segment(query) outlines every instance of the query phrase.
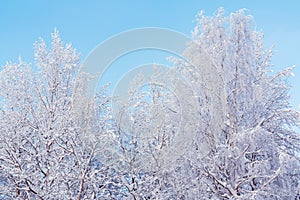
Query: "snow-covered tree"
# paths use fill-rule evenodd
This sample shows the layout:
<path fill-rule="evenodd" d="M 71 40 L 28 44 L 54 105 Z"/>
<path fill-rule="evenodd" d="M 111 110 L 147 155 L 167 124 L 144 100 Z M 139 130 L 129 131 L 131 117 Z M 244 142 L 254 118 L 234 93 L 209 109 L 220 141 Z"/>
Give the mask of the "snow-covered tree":
<path fill-rule="evenodd" d="M 300 137 L 295 128 L 299 123 L 299 112 L 292 110 L 289 100 L 289 86 L 287 80 L 293 68 L 286 69 L 276 74 L 272 72 L 271 65 L 272 50 L 263 48 L 263 32 L 257 32 L 254 27 L 253 18 L 240 10 L 225 17 L 223 9 L 219 9 L 215 16 L 207 17 L 201 12 L 197 17 L 197 24 L 193 32 L 193 40 L 182 55 L 186 60 L 174 59 L 174 67 L 168 70 L 156 67 L 150 83 L 145 86 L 142 75 L 135 78 L 132 87 L 128 92 L 130 99 L 121 102 L 113 115 L 110 97 L 105 94 L 105 88 L 91 101 L 85 95 L 85 82 L 92 77 L 87 74 L 78 74 L 79 56 L 71 46 L 62 44 L 57 31 L 52 34 L 52 46 L 48 49 L 43 39 L 35 44 L 35 69 L 20 59 L 19 63 L 8 63 L 0 73 L 0 93 L 1 97 L 0 118 L 0 198 L 9 199 L 300 199 Z"/>
<path fill-rule="evenodd" d="M 191 168 L 186 172 L 190 178 L 185 184 L 196 184 L 195 190 L 201 188 L 201 197 L 206 198 L 231 199 L 292 199 L 299 198 L 300 169 L 299 155 L 300 139 L 299 134 L 294 131 L 293 127 L 297 125 L 298 113 L 291 108 L 288 92 L 289 88 L 286 79 L 291 73 L 292 68 L 286 69 L 272 76 L 270 60 L 273 50 L 265 50 L 262 44 L 263 34 L 254 30 L 252 16 L 246 15 L 244 10 L 240 10 L 226 18 L 223 9 L 219 9 L 218 13 L 212 17 L 205 16 L 201 13 L 197 19 L 198 23 L 193 33 L 194 43 L 190 45 L 185 54 L 191 64 L 180 65 L 181 71 L 192 86 L 197 95 L 205 99 L 208 95 L 200 91 L 204 89 L 201 85 L 208 86 L 212 83 L 217 87 L 223 87 L 218 89 L 207 87 L 211 94 L 209 100 L 213 104 L 218 104 L 207 112 L 200 112 L 202 120 L 208 119 L 207 125 L 212 122 L 213 128 L 206 131 L 213 131 L 217 139 L 211 152 L 204 159 L 194 160 L 195 156 L 184 158 Z M 202 68 L 194 69 L 203 54 L 209 55 L 214 67 L 215 77 L 222 77 L 219 79 L 202 79 L 201 74 Z M 186 192 L 185 196 L 189 199 L 197 197 L 191 192 Z M 223 99 L 225 104 L 219 101 L 219 97 L 225 94 Z M 193 174 L 191 170 L 200 171 L 199 175 Z M 202 106 L 209 108 L 208 104 L 204 102 Z M 223 119 L 223 123 L 220 127 L 220 119 Z M 180 193 L 185 190 L 181 188 Z M 220 112 L 216 112 L 219 108 Z"/>
<path fill-rule="evenodd" d="M 136 170 L 132 188 L 135 198 L 183 199 L 298 199 L 300 194 L 300 167 L 299 156 L 300 140 L 299 133 L 293 131 L 298 121 L 299 113 L 293 110 L 289 102 L 289 88 L 287 79 L 291 72 L 292 68 L 286 69 L 276 74 L 272 73 L 271 64 L 272 50 L 263 48 L 263 34 L 255 30 L 252 16 L 246 15 L 243 9 L 224 17 L 224 10 L 220 8 L 214 17 L 208 17 L 200 13 L 197 19 L 197 25 L 193 33 L 193 41 L 185 51 L 184 56 L 188 62 L 176 59 L 172 75 L 161 72 L 160 84 L 171 86 L 171 91 L 175 93 L 179 102 L 169 100 L 168 94 L 164 93 L 162 87 L 154 86 L 156 93 L 148 93 L 145 98 L 146 88 L 142 89 L 142 94 L 138 95 L 132 92 L 131 104 L 126 104 L 133 122 L 127 134 L 131 133 L 150 136 L 166 133 L 169 137 L 177 133 L 184 144 L 186 134 L 190 137 L 191 145 L 178 145 L 177 149 L 184 153 L 174 159 L 169 158 L 172 154 L 157 154 L 157 148 L 153 145 L 148 151 L 155 154 L 157 163 L 157 169 L 141 175 Z M 145 148 L 145 137 L 125 140 L 132 142 L 137 150 L 133 162 L 142 157 L 148 160 L 147 164 L 151 164 L 151 159 L 141 149 Z M 162 148 L 162 152 L 167 152 L 175 146 L 172 140 Z M 160 108 L 172 108 L 176 108 L 174 113 L 167 114 Z M 167 128 L 174 123 L 176 128 L 173 132 Z M 193 129 L 186 129 L 179 126 L 192 125 Z M 175 112 L 182 114 L 179 122 Z M 193 106 L 189 107 L 190 102 L 185 101 L 187 96 Z M 149 137 L 147 143 L 155 144 Z M 179 77 L 183 80 L 174 84 Z M 162 81 L 168 77 L 168 84 Z M 169 165 L 163 165 L 165 159 Z M 156 94 L 166 94 L 160 97 Z M 140 87 L 137 82 L 136 88 Z"/>
<path fill-rule="evenodd" d="M 57 31 L 52 34 L 52 41 L 51 48 L 47 48 L 45 42 L 41 40 L 35 44 L 35 62 L 37 69 L 33 70 L 30 65 L 21 60 L 17 63 L 8 63 L 1 72 L 0 79 L 0 90 L 2 99 L 0 121 L 0 166 L 2 181 L 0 185 L 0 194 L 8 199 L 91 199 L 99 195 L 99 185 L 107 176 L 98 176 L 106 167 L 94 165 L 99 149 L 98 137 L 105 134 L 105 124 L 106 116 L 102 117 L 102 124 L 94 111 L 98 110 L 93 102 L 89 102 L 80 92 L 75 99 L 74 90 L 79 88 L 84 89 L 83 81 L 76 80 L 79 63 L 79 57 L 76 51 L 69 45 L 63 46 Z M 99 94 L 99 108 L 105 109 L 107 103 L 106 98 Z"/>

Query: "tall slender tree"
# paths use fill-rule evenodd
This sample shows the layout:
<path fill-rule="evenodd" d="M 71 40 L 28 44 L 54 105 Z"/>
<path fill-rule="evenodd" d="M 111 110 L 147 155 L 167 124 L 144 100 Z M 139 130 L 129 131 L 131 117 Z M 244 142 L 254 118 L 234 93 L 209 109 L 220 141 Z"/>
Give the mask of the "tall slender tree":
<path fill-rule="evenodd" d="M 219 9 L 216 15 L 212 17 L 205 16 L 201 12 L 197 19 L 198 23 L 193 33 L 194 44 L 187 49 L 186 56 L 193 66 L 186 64 L 180 67 L 182 72 L 199 96 L 211 102 L 201 104 L 210 109 L 209 103 L 217 104 L 221 106 L 214 106 L 207 112 L 200 112 L 202 120 L 208 119 L 207 125 L 213 121 L 212 128 L 206 131 L 212 131 L 218 139 L 208 156 L 200 161 L 185 157 L 192 170 L 200 171 L 199 176 L 191 174 L 190 179 L 195 181 L 202 190 L 198 193 L 208 198 L 228 199 L 232 198 L 253 199 L 294 199 L 299 198 L 299 146 L 299 133 L 295 132 L 293 127 L 297 126 L 297 120 L 299 113 L 292 109 L 289 100 L 287 78 L 291 73 L 292 68 L 288 68 L 274 75 L 270 73 L 272 51 L 263 47 L 263 34 L 254 30 L 253 17 L 245 14 L 243 9 L 224 17 L 224 9 Z M 201 78 L 201 68 L 197 69 L 197 60 L 201 60 L 202 53 L 209 55 L 213 63 L 216 76 L 220 76 L 219 83 L 214 80 Z M 208 85 L 212 83 L 217 87 L 225 88 L 221 90 L 207 87 L 211 94 L 197 92 L 204 89 L 201 85 Z M 220 91 L 224 91 L 224 104 L 219 101 Z M 187 192 L 185 196 L 189 198 L 196 198 Z M 186 185 L 193 182 L 187 180 Z M 223 118 L 223 125 L 219 125 Z"/>

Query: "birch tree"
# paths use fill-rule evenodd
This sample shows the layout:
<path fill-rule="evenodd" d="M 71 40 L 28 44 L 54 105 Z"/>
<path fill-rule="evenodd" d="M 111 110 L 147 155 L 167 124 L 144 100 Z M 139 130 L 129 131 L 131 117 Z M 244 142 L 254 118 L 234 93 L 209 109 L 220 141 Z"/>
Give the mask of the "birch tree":
<path fill-rule="evenodd" d="M 84 96 L 73 97 L 75 88 L 83 88 L 83 81 L 75 82 L 79 65 L 79 55 L 69 44 L 65 46 L 61 41 L 57 31 L 52 34 L 51 48 L 47 48 L 45 43 L 42 39 L 35 44 L 35 65 L 37 69 L 33 70 L 30 65 L 21 60 L 17 63 L 8 63 L 1 72 L 0 83 L 2 102 L 1 107 L 0 166 L 2 180 L 0 194 L 9 199 L 88 199 L 96 198 L 99 194 L 99 186 L 104 181 L 105 177 L 97 175 L 106 167 L 94 165 L 99 146 L 97 140 L 100 134 L 105 132 L 106 115 L 102 118 L 103 123 L 99 124 L 95 111 L 95 104 L 86 100 Z M 99 108 L 105 109 L 107 101 L 99 95 Z"/>
<path fill-rule="evenodd" d="M 202 12 L 197 19 L 198 23 L 193 33 L 193 38 L 196 44 L 191 45 L 187 50 L 186 55 L 192 63 L 203 52 L 210 55 L 215 67 L 215 73 L 221 76 L 222 84 L 225 91 L 225 109 L 223 125 L 213 124 L 218 129 L 211 129 L 215 131 L 219 129 L 216 133 L 218 141 L 207 157 L 198 162 L 193 159 L 185 158 L 192 163 L 191 168 L 201 170 L 200 176 L 193 175 L 196 179 L 199 186 L 204 184 L 208 186 L 199 193 L 207 198 L 230 199 L 290 199 L 299 197 L 299 134 L 294 131 L 293 127 L 297 125 L 297 120 L 299 113 L 292 109 L 289 101 L 287 77 L 292 74 L 290 67 L 274 75 L 271 72 L 271 64 L 272 50 L 263 48 L 263 33 L 255 31 L 252 16 L 246 15 L 243 9 L 224 17 L 224 9 L 219 9 L 216 15 L 212 17 L 204 16 Z M 195 88 L 203 82 L 192 66 L 185 65 L 180 67 Z M 213 119 L 220 116 L 208 115 L 201 114 L 203 118 Z M 219 103 L 216 94 L 215 98 L 209 98 L 214 104 Z M 219 83 L 214 84 L 220 88 Z M 215 80 L 207 80 L 212 82 Z"/>
<path fill-rule="evenodd" d="M 181 124 L 196 124 L 197 128 L 192 129 L 194 137 L 190 137 L 191 144 L 184 147 L 184 154 L 168 163 L 167 167 L 161 167 L 156 171 L 140 178 L 144 184 L 137 184 L 134 191 L 136 197 L 145 198 L 174 199 L 299 199 L 300 164 L 299 159 L 299 133 L 293 131 L 298 121 L 299 113 L 291 108 L 288 95 L 289 87 L 287 79 L 292 73 L 292 67 L 276 73 L 272 73 L 271 62 L 272 50 L 263 48 L 263 33 L 255 30 L 252 16 L 246 15 L 244 9 L 225 17 L 223 9 L 219 9 L 215 16 L 208 17 L 201 13 L 197 16 L 197 24 L 193 32 L 193 41 L 185 51 L 184 56 L 188 62 L 174 58 L 175 63 L 173 77 L 169 81 L 180 77 L 184 79 L 181 83 L 188 83 L 192 93 L 182 92 L 176 92 L 181 100 L 180 95 L 196 99 L 194 107 L 184 107 L 184 112 L 198 113 L 198 116 L 187 118 L 181 118 Z M 160 117 L 154 114 L 149 108 L 153 106 L 157 112 L 154 101 L 147 104 L 147 109 L 141 110 L 131 110 L 135 121 L 143 123 L 137 131 L 142 134 L 146 125 L 153 123 L 150 129 L 145 131 L 150 133 L 164 131 L 170 134 L 166 127 L 155 124 Z M 146 104 L 143 96 L 135 96 L 134 105 Z M 179 129 L 181 135 L 191 135 L 187 129 Z M 173 86 L 172 91 L 176 91 L 181 86 L 177 84 L 168 84 Z M 210 150 L 204 157 L 202 149 L 208 146 Z M 144 115 L 149 115 L 155 119 L 150 120 Z M 167 152 L 171 145 L 163 149 Z M 141 140 L 134 143 L 141 144 Z M 203 139 L 207 141 L 204 146 Z M 162 160 L 170 158 L 161 157 Z M 160 106 L 166 105 L 160 102 Z M 180 150 L 183 146 L 177 146 Z"/>

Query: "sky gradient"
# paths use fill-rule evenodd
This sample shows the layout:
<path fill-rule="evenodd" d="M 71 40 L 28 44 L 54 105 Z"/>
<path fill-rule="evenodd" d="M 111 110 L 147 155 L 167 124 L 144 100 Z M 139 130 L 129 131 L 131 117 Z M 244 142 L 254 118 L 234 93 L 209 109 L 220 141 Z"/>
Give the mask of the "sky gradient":
<path fill-rule="evenodd" d="M 33 44 L 39 37 L 43 37 L 48 43 L 50 40 L 50 35 L 56 27 L 58 29 L 64 42 L 71 42 L 76 49 L 81 53 L 82 60 L 100 43 L 111 36 L 130 29 L 146 27 L 160 27 L 172 29 L 183 33 L 189 35 L 195 24 L 193 21 L 195 16 L 200 10 L 204 10 L 207 15 L 212 15 L 219 7 L 223 6 L 227 14 L 242 8 L 247 8 L 249 14 L 253 15 L 256 23 L 256 30 L 264 30 L 265 36 L 264 43 L 266 47 L 270 47 L 274 44 L 274 56 L 272 60 L 276 70 L 295 65 L 297 66 L 293 73 L 297 76 L 290 78 L 292 103 L 296 109 L 300 103 L 300 55 L 299 51 L 300 43 L 300 1 L 294 0 L 267 0 L 263 1 L 259 0 L 234 0 L 230 1 L 214 0 L 162 1 L 156 0 L 148 1 L 144 0 L 134 1 L 109 0 L 91 1 L 67 1 L 49 0 L 38 1 L 30 0 L 26 1 L 18 0 L 6 0 L 1 2 L 0 11 L 0 66 L 2 66 L 8 61 L 17 61 L 18 56 L 22 56 L 23 60 L 29 62 L 33 62 Z"/>

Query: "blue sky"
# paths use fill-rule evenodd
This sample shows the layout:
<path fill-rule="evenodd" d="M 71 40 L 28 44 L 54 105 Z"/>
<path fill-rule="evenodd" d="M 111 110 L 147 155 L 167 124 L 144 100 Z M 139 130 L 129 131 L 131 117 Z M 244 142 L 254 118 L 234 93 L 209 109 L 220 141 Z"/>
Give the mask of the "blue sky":
<path fill-rule="evenodd" d="M 80 52 L 83 59 L 100 43 L 109 37 L 129 29 L 145 27 L 162 27 L 172 29 L 189 35 L 194 26 L 193 20 L 198 11 L 205 10 L 207 15 L 213 14 L 220 6 L 224 7 L 227 13 L 233 12 L 242 8 L 247 8 L 250 14 L 254 16 L 256 22 L 257 30 L 263 30 L 265 34 L 265 46 L 270 46 L 275 45 L 275 53 L 272 60 L 276 70 L 293 65 L 296 65 L 294 72 L 296 76 L 289 80 L 293 87 L 291 93 L 293 106 L 297 107 L 300 103 L 300 53 L 299 49 L 300 45 L 300 1 L 296 0 L 239 0 L 193 0 L 181 1 L 177 0 L 169 1 L 154 0 L 150 1 L 143 0 L 129 1 L 104 0 L 94 1 L 71 1 L 45 0 L 39 1 L 29 0 L 25 1 L 19 0 L 1 1 L 0 12 L 0 65 L 2 66 L 8 61 L 16 61 L 18 56 L 22 56 L 23 60 L 33 62 L 33 44 L 39 37 L 43 37 L 48 42 L 50 38 L 50 34 L 56 27 L 60 32 L 62 39 L 66 42 L 71 42 L 76 49 Z"/>

